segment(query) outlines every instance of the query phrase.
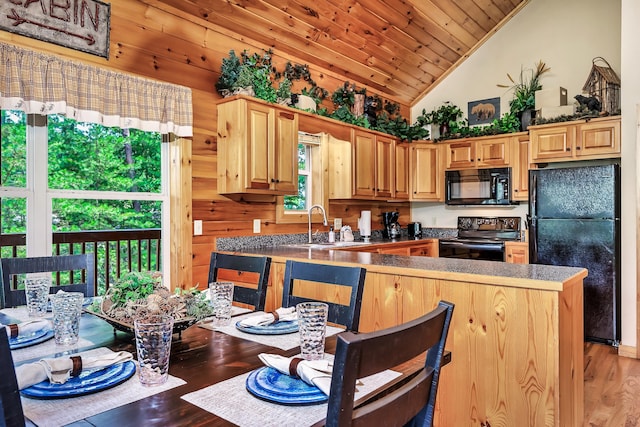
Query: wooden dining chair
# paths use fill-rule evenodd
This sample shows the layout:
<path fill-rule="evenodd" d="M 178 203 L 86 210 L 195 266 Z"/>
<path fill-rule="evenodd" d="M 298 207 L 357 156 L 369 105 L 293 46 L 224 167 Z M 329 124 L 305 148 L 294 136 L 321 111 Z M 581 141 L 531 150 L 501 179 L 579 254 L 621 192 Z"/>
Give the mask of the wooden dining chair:
<path fill-rule="evenodd" d="M 255 311 L 263 311 L 265 306 L 266 296 L 271 264 L 271 258 L 267 257 L 262 257 L 235 255 L 212 252 L 210 259 L 210 266 L 209 270 L 208 283 L 219 281 L 229 281 L 234 282 L 234 286 L 233 301 L 239 302 L 254 307 Z"/>
<path fill-rule="evenodd" d="M 347 330 L 354 331 L 358 330 L 363 291 L 366 269 L 359 267 L 351 267 L 323 264 L 316 264 L 287 260 L 285 268 L 283 294 L 283 307 L 290 307 L 306 301 L 321 301 L 327 303 L 328 307 L 327 321 L 333 323 L 345 326 Z M 350 291 L 349 296 L 345 295 L 345 291 Z M 346 303 L 339 303 L 341 298 Z M 335 296 L 338 295 L 337 303 Z"/>
<path fill-rule="evenodd" d="M 25 421 L 15 371 L 14 365 L 7 335 L 4 330 L 4 327 L 0 327 L 0 422 L 0 426 L 13 427 L 25 427 Z"/>
<path fill-rule="evenodd" d="M 56 277 L 52 282 L 50 293 L 54 293 L 59 290 L 81 292 L 88 297 L 95 297 L 95 262 L 93 253 L 60 256 L 15 258 L 2 258 L 1 263 L 3 290 L 3 307 L 13 307 L 26 304 L 26 297 L 24 289 L 16 289 L 15 284 L 18 280 L 13 280 L 14 276 L 32 273 L 67 273 L 69 277 L 69 284 L 59 284 Z M 82 281 L 75 281 L 79 274 Z"/>
<path fill-rule="evenodd" d="M 347 426 L 369 426 L 373 425 L 396 426 L 432 426 L 436 396 L 445 344 L 454 308 L 453 304 L 441 301 L 435 309 L 422 317 L 398 326 L 375 332 L 359 334 L 345 332 L 338 335 L 326 421 L 326 427 Z M 426 359 L 424 367 L 409 381 L 387 394 L 354 409 L 354 399 L 356 380 L 394 367 L 410 360 L 426 351 Z"/>

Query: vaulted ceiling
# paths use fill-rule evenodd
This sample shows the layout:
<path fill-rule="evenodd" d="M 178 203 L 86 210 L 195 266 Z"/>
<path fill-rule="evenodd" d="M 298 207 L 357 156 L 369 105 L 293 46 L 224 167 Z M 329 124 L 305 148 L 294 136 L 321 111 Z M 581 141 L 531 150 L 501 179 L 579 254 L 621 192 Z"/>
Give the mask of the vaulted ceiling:
<path fill-rule="evenodd" d="M 265 45 L 341 76 L 409 105 L 429 91 L 432 86 L 454 69 L 530 0 L 258 0 L 157 0 L 157 2 L 170 6 Z"/>

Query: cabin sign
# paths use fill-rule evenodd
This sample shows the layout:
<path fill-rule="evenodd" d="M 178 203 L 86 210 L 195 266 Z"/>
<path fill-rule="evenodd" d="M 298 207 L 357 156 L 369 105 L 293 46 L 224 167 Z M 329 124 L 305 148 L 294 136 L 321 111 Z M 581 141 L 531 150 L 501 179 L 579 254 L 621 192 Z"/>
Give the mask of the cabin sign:
<path fill-rule="evenodd" d="M 110 5 L 96 0 L 0 0 L 0 29 L 32 38 L 57 44 L 62 46 L 108 58 L 109 54 Z"/>

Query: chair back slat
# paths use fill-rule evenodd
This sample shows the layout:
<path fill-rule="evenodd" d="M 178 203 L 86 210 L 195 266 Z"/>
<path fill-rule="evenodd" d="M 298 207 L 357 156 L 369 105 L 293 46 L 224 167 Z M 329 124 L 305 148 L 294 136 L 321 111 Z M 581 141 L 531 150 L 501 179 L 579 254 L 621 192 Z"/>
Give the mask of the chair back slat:
<path fill-rule="evenodd" d="M 0 422 L 0 426 L 13 427 L 25 427 L 25 420 L 16 378 L 14 365 L 7 335 L 4 330 L 4 328 L 0 328 Z"/>
<path fill-rule="evenodd" d="M 262 257 L 225 254 L 212 251 L 210 259 L 210 266 L 209 270 L 208 283 L 219 281 L 231 281 L 235 283 L 234 290 L 233 301 L 252 306 L 257 311 L 263 311 L 265 306 L 266 296 L 271 264 L 271 258 L 267 257 Z"/>
<path fill-rule="evenodd" d="M 346 332 L 338 336 L 326 423 L 327 427 L 336 426 L 401 425 L 432 426 L 436 398 L 443 355 L 454 306 L 442 300 L 435 309 L 423 316 L 407 323 L 380 331 L 362 334 Z M 354 410 L 355 383 L 359 379 L 389 369 L 408 361 L 425 352 L 425 365 L 413 378 L 393 391 Z"/>
<path fill-rule="evenodd" d="M 345 326 L 349 331 L 358 331 L 366 269 L 359 267 L 351 267 L 323 264 L 317 264 L 288 260 L 285 267 L 283 297 L 283 307 L 292 307 L 302 302 L 313 301 L 318 301 L 318 299 L 304 295 L 304 293 L 295 289 L 297 285 L 309 284 L 305 282 L 313 282 L 310 284 L 331 285 L 350 288 L 349 302 L 345 304 L 324 300 L 328 305 L 328 322 Z"/>
<path fill-rule="evenodd" d="M 43 257 L 13 258 L 2 258 L 1 263 L 3 290 L 3 307 L 13 307 L 26 304 L 26 296 L 23 289 L 15 289 L 12 280 L 13 276 L 34 273 L 55 273 L 68 272 L 71 283 L 57 285 L 54 279 L 49 293 L 54 293 L 61 289 L 68 291 L 78 291 L 89 297 L 95 296 L 95 259 L 92 253 L 83 254 Z M 74 272 L 81 272 L 82 282 L 74 282 Z"/>

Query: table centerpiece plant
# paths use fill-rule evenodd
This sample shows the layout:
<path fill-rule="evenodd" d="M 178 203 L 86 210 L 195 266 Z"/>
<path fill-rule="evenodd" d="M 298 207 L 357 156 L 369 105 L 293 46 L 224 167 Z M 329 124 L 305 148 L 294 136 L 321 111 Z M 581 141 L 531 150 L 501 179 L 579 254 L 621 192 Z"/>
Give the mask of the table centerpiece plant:
<path fill-rule="evenodd" d="M 204 293 L 195 288 L 187 290 L 177 289 L 174 294 L 167 288 L 162 285 L 162 274 L 158 272 L 146 271 L 140 272 L 132 271 L 124 274 L 108 289 L 101 301 L 91 306 L 92 311 L 123 325 L 132 327 L 133 320 L 137 317 L 159 314 L 172 316 L 177 324 L 187 326 L 212 314 L 212 307 L 206 299 Z"/>

